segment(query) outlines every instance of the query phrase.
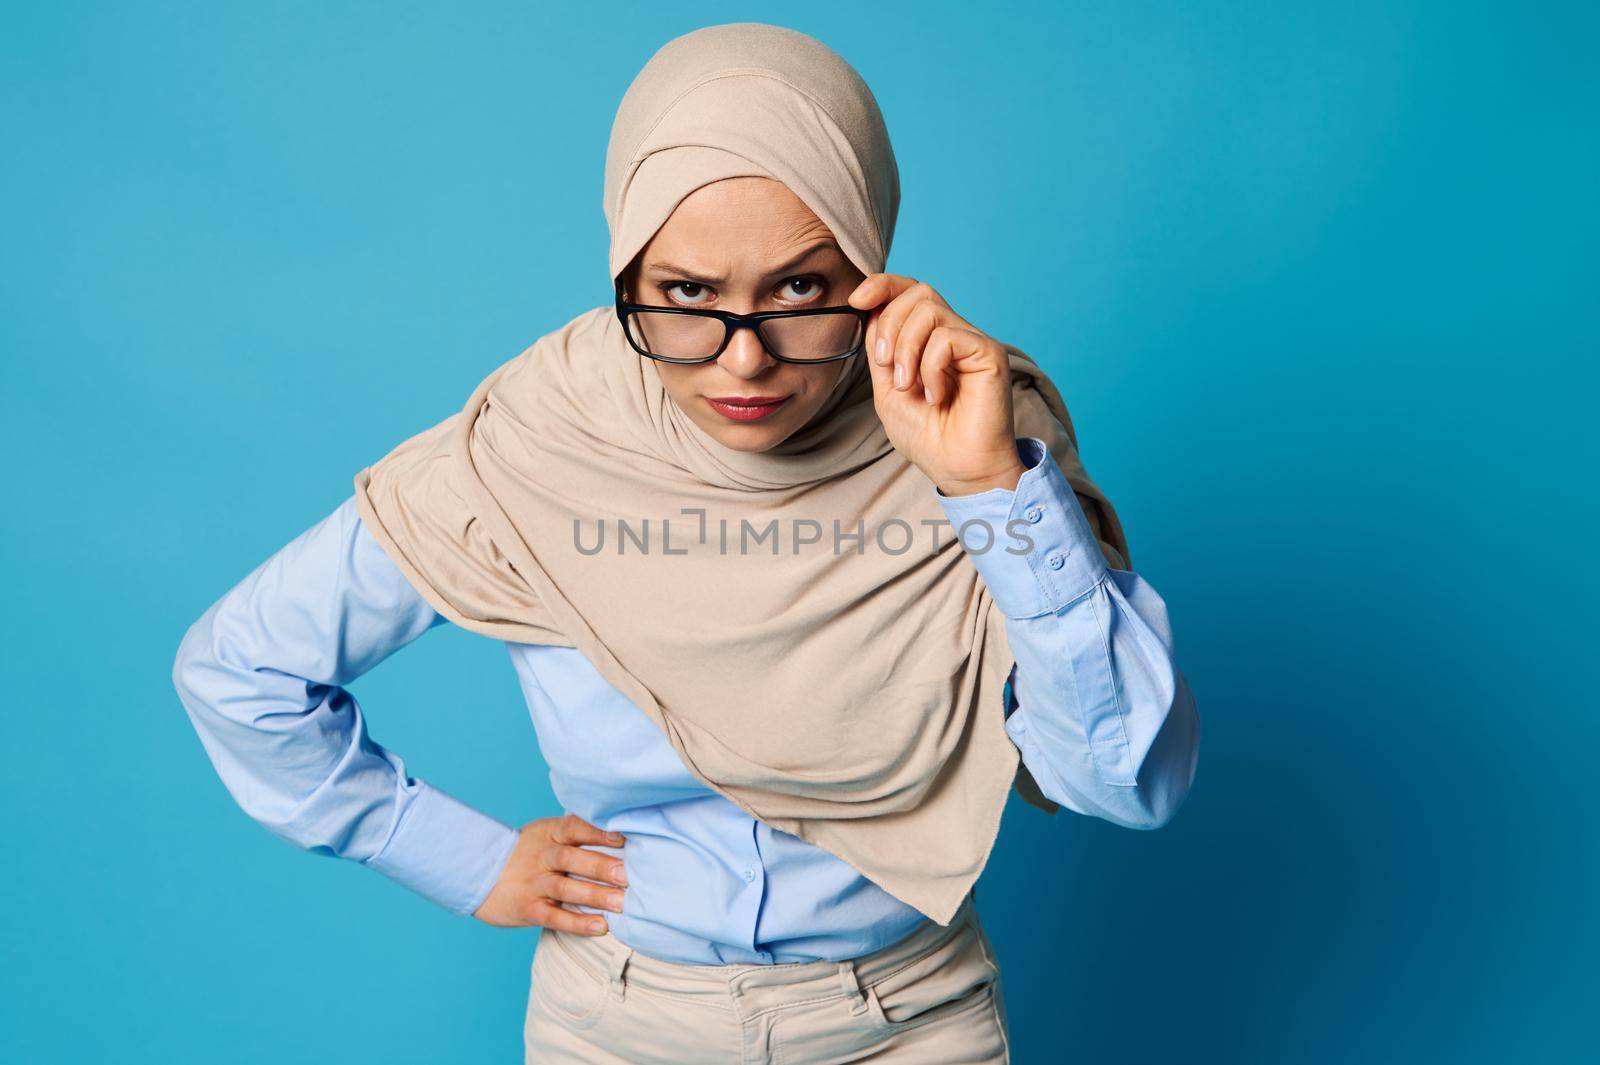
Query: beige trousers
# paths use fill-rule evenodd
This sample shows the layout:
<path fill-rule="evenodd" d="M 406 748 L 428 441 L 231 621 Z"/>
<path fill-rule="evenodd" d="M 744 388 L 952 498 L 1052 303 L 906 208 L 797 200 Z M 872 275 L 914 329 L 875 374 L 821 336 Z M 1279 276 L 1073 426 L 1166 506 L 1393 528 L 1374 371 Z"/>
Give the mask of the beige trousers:
<path fill-rule="evenodd" d="M 674 963 L 634 952 L 609 933 L 596 937 L 543 929 L 534 956 L 524 1034 L 527 1065 L 801 1065 L 858 1062 L 944 1065 L 1009 1062 L 1008 1035 L 999 968 L 969 896 L 948 927 L 929 922 L 897 943 L 851 960 L 768 965 L 693 965 Z"/>

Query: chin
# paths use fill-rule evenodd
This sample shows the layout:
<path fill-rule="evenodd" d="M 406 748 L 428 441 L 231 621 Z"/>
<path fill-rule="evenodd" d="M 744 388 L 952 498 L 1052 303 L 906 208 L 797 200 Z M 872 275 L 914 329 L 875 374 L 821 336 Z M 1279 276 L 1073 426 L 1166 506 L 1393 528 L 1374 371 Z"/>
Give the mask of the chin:
<path fill-rule="evenodd" d="M 713 413 L 710 417 L 693 419 L 700 428 L 720 444 L 730 449 L 750 453 L 765 451 L 779 444 L 794 432 L 797 427 L 792 416 L 779 421 L 767 422 L 736 423 Z"/>
<path fill-rule="evenodd" d="M 718 442 L 731 449 L 744 452 L 757 453 L 770 449 L 780 443 L 790 435 L 790 429 L 756 425 L 734 426 L 725 424 L 714 426 L 703 426 Z"/>

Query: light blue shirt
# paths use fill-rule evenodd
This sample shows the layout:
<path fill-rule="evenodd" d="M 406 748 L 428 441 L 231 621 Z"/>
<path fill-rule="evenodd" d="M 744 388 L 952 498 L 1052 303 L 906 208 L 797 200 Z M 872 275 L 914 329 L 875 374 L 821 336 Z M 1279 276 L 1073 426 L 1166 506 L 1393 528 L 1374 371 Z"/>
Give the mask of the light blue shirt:
<path fill-rule="evenodd" d="M 362 708 L 345 686 L 444 620 L 409 584 L 361 523 L 352 497 L 249 574 L 190 626 L 176 656 L 173 677 L 180 698 L 222 782 L 248 815 L 298 847 L 363 863 L 458 915 L 472 914 L 490 892 L 517 839 L 518 830 L 407 772 L 403 758 L 369 738 Z M 616 937 L 643 953 L 688 964 L 781 963 L 855 957 L 895 941 L 928 919 L 829 853 L 758 821 L 692 777 L 659 728 L 620 693 L 575 648 L 507 643 L 559 801 L 565 809 L 628 839 L 622 848 L 593 848 L 623 858 L 629 881 L 621 914 L 602 911 Z M 1016 487 L 957 497 L 935 494 L 1003 616 L 1016 663 L 1006 690 L 1007 731 L 1044 794 L 1068 809 L 1136 828 L 1156 828 L 1170 819 L 1189 791 L 1198 755 L 1199 719 L 1176 660 L 1164 601 L 1136 573 L 1108 568 L 1075 494 L 1040 440 L 1022 437 L 1017 444 L 1027 470 Z"/>

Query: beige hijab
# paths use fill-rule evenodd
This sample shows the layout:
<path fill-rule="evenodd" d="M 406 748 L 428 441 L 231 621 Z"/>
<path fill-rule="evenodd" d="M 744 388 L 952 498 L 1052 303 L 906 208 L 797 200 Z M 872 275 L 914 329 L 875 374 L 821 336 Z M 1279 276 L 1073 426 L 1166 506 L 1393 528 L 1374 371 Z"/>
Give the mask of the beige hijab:
<path fill-rule="evenodd" d="M 1002 690 L 1013 661 L 1001 616 L 970 559 L 944 520 L 932 482 L 890 444 L 876 415 L 863 355 L 849 361 L 824 406 L 809 424 L 766 453 L 739 453 L 706 436 L 667 396 L 651 362 L 629 349 L 609 304 L 584 312 L 490 373 L 459 411 L 355 475 L 356 505 L 374 537 L 419 592 L 452 623 L 499 640 L 573 646 L 664 732 L 694 776 L 758 819 L 827 850 L 943 925 L 985 866 L 1011 785 L 1049 811 L 1003 730 Z M 900 201 L 897 167 L 879 109 L 867 86 L 844 60 L 812 37 L 770 24 L 740 23 L 702 28 L 666 43 L 635 78 L 617 113 L 607 154 L 604 198 L 615 278 L 689 192 L 724 177 L 759 174 L 784 182 L 829 226 L 845 253 L 865 274 L 883 270 Z M 1075 489 L 1113 567 L 1126 568 L 1127 546 L 1114 509 L 1080 465 L 1072 424 L 1058 391 L 1027 356 L 1009 346 L 1018 434 L 1042 437 Z"/>

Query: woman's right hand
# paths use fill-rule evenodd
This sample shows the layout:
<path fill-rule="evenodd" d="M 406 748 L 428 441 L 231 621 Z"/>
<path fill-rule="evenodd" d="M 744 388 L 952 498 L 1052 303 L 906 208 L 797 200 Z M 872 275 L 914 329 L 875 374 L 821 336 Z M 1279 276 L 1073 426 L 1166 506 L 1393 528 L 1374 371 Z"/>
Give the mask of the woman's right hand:
<path fill-rule="evenodd" d="M 621 912 L 627 880 L 622 860 L 585 848 L 584 844 L 618 847 L 626 840 L 620 833 L 606 832 L 570 812 L 563 816 L 531 820 L 520 829 L 519 839 L 489 895 L 472 916 L 496 927 L 539 926 L 586 935 L 602 935 L 608 930 L 605 918 L 564 908 L 563 903 L 574 903 Z"/>

